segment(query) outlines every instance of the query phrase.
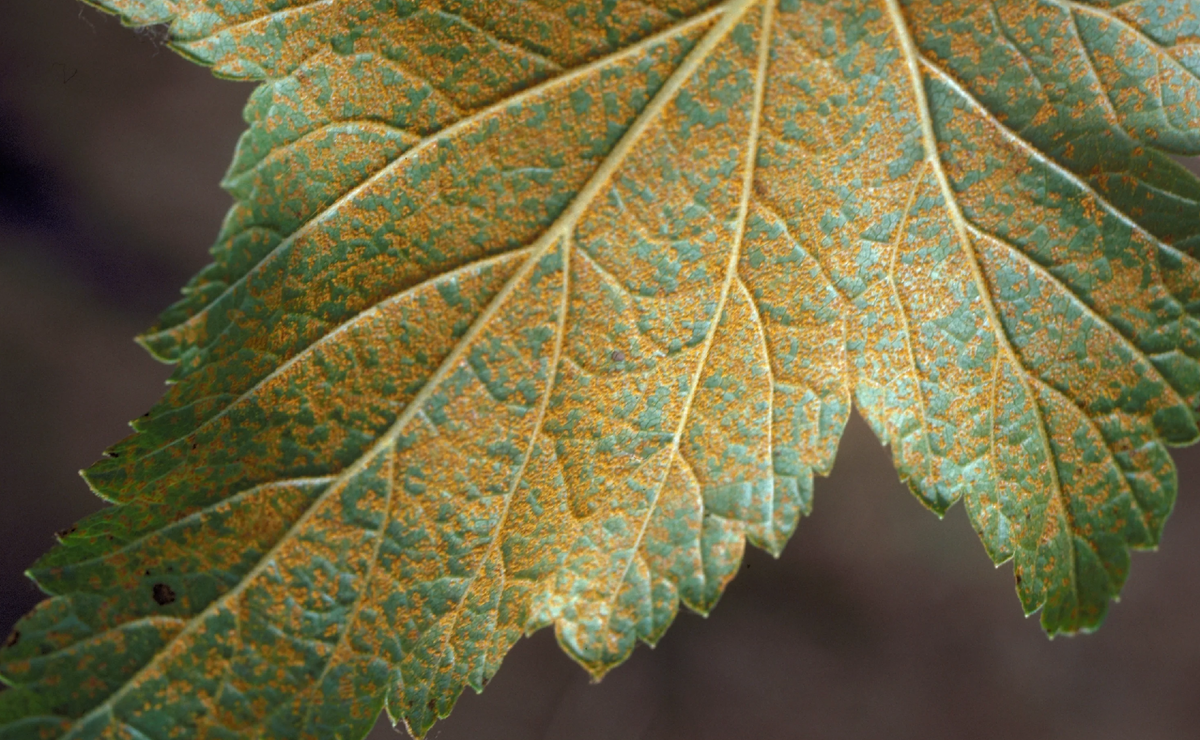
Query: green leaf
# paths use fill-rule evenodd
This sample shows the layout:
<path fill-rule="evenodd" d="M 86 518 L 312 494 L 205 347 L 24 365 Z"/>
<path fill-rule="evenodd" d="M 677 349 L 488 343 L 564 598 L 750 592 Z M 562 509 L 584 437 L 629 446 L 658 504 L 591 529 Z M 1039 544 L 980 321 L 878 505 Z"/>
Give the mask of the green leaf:
<path fill-rule="evenodd" d="M 421 737 L 467 685 L 480 691 L 520 635 L 552 625 L 564 650 L 597 677 L 666 630 L 680 605 L 706 613 L 737 569 L 746 540 L 777 554 L 812 503 L 812 474 L 828 472 L 852 400 L 887 445 L 914 494 L 939 514 L 961 499 L 993 560 L 1012 560 L 1021 602 L 1052 634 L 1096 628 L 1126 577 L 1130 547 L 1154 547 L 1176 492 L 1167 445 L 1194 442 L 1200 378 L 1200 183 L 1171 157 L 1200 154 L 1200 1 L 907 0 L 543 3 L 377 0 L 95 0 L 131 24 L 170 23 L 174 47 L 224 76 L 263 80 L 246 109 L 248 126 L 224 184 L 236 198 L 206 268 L 140 342 L 177 367 L 166 395 L 85 477 L 113 506 L 83 521 L 29 571 L 50 597 L 18 624 L 0 655 L 0 738 L 361 738 L 382 708 Z"/>

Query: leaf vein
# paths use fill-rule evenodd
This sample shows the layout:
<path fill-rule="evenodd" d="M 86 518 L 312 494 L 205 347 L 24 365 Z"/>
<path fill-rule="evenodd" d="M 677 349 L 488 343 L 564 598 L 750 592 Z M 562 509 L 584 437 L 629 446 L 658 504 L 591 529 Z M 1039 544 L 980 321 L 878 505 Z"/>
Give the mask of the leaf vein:
<path fill-rule="evenodd" d="M 999 245 L 1030 269 L 1067 294 L 1073 303 L 1087 316 L 1110 331 L 1120 345 L 1138 358 L 1145 361 L 1152 375 L 1166 385 L 1171 390 L 1172 404 L 1187 405 L 1182 393 L 1174 384 L 1160 373 L 1149 356 L 1136 345 L 1133 340 L 1104 318 L 1088 303 L 1081 298 L 1047 268 L 1007 240 L 984 230 L 968 219 L 966 221 L 968 230 L 977 237 L 988 240 Z"/>
<path fill-rule="evenodd" d="M 925 463 L 927 484 L 932 485 L 936 479 L 933 470 L 933 453 L 927 406 L 920 371 L 913 348 L 911 323 L 896 283 L 896 267 L 900 244 L 904 241 L 909 218 L 925 176 L 929 163 L 927 159 L 916 174 L 894 237 L 890 246 L 890 257 L 887 280 L 900 322 L 905 345 L 906 357 L 911 370 L 921 419 L 920 423 L 922 440 L 926 449 Z"/>
<path fill-rule="evenodd" d="M 680 418 L 671 442 L 671 451 L 665 472 L 658 483 L 621 575 L 615 582 L 610 594 L 605 629 L 610 628 L 615 603 L 637 555 L 670 473 L 674 458 L 679 454 L 680 444 L 717 329 L 721 321 L 729 292 L 735 277 L 752 194 L 757 151 L 758 136 L 764 93 L 766 71 L 772 32 L 774 1 L 766 0 L 764 6 L 753 102 L 737 221 L 734 231 L 734 239 L 713 319 L 709 326 L 680 414 Z M 704 57 L 725 37 L 756 0 L 733 0 L 728 12 L 697 47 L 693 54 L 703 50 Z"/>
<path fill-rule="evenodd" d="M 229 285 L 221 295 L 215 297 L 194 315 L 177 325 L 146 334 L 146 338 L 151 339 L 174 331 L 180 326 L 196 322 L 262 266 L 267 260 L 310 232 L 326 219 L 337 213 L 339 209 L 359 196 L 380 179 L 418 154 L 467 129 L 472 125 L 492 115 L 497 114 L 514 105 L 532 99 L 548 90 L 563 86 L 615 62 L 634 55 L 661 42 L 667 41 L 713 20 L 724 12 L 726 5 L 718 5 L 636 43 L 538 84 L 477 111 L 424 138 L 395 160 L 312 217 L 302 226 L 277 245 L 248 272 Z"/>
<path fill-rule="evenodd" d="M 938 180 L 945 204 L 957 233 L 962 251 L 969 264 L 976 287 L 982 300 L 997 343 L 1009 357 L 1015 368 L 1021 368 L 1022 385 L 1037 411 L 1039 437 L 1051 476 L 1053 494 L 1065 511 L 1067 506 L 1049 437 L 1045 415 L 1029 387 L 1029 375 L 1024 369 L 998 316 L 992 297 L 970 239 L 966 223 L 942 165 L 921 69 L 921 57 L 913 41 L 898 0 L 884 0 L 904 57 L 919 118 L 925 154 Z M 1073 548 L 1071 554 L 1072 585 L 1078 594 L 1077 568 Z"/>

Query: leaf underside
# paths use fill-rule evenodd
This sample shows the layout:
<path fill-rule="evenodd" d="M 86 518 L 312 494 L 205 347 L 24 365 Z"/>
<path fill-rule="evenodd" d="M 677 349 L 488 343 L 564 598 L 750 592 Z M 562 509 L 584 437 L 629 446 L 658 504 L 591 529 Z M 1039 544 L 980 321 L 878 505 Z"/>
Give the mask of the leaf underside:
<path fill-rule="evenodd" d="M 480 691 L 519 636 L 552 624 L 562 648 L 596 677 L 663 634 L 682 603 L 703 614 L 715 604 L 749 542 L 777 554 L 812 503 L 812 475 L 828 473 L 852 402 L 872 425 L 916 496 L 939 514 L 961 499 L 991 558 L 1012 561 L 1021 602 L 1051 634 L 1096 628 L 1127 574 L 1130 548 L 1155 546 L 1176 493 L 1168 445 L 1194 441 L 1200 378 L 1200 183 L 1170 156 L 1200 154 L 1200 0 L 1112 0 L 693 0 L 93 0 L 131 25 L 169 23 L 175 48 L 226 77 L 263 80 L 245 109 L 248 126 L 223 185 L 236 197 L 207 267 L 140 342 L 177 367 L 164 399 L 84 477 L 113 506 L 81 522 L 29 571 L 50 597 L 19 623 L 0 655 L 0 738 L 361 738 L 382 709 L 422 737 L 468 685 Z"/>

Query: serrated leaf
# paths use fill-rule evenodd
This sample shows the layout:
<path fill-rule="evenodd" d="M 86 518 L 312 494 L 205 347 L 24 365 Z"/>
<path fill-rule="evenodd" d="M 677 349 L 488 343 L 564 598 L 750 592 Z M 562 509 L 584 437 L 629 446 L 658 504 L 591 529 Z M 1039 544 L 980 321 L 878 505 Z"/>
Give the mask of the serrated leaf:
<path fill-rule="evenodd" d="M 21 621 L 1 654 L 0 738 L 362 737 L 382 707 L 421 737 L 467 685 L 481 690 L 520 635 L 552 625 L 564 650 L 597 677 L 664 632 L 680 606 L 709 611 L 738 567 L 745 541 L 778 553 L 812 502 L 812 473 L 828 473 L 852 399 L 887 445 L 915 495 L 939 513 L 961 499 L 993 560 L 1013 560 L 1021 602 L 1052 633 L 1094 629 L 1128 573 L 1128 548 L 1155 546 L 1175 495 L 1174 467 L 1164 445 L 1193 442 L 1200 380 L 1200 183 L 1170 156 L 1200 154 L 1200 3 L 1194 1 L 902 0 L 551 3 L 378 0 L 96 0 L 131 24 L 170 23 L 174 47 L 224 76 L 264 80 L 245 111 L 249 125 L 224 184 L 237 199 L 205 269 L 140 342 L 177 367 L 165 397 L 85 478 L 113 507 L 83 521 L 29 572 L 51 597 Z"/>

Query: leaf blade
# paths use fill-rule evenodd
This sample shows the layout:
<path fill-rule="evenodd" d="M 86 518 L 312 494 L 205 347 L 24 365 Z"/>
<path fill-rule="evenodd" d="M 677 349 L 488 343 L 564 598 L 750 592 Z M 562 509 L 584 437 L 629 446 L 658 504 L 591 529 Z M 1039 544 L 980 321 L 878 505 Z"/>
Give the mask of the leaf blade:
<path fill-rule="evenodd" d="M 59 719 L 38 719 L 44 682 L 18 645 L 3 654 L 10 733 L 159 736 L 176 727 L 195 735 L 360 736 L 382 706 L 419 736 L 450 709 L 465 684 L 480 690 L 520 634 L 553 623 L 563 649 L 597 677 L 666 629 L 681 603 L 705 613 L 736 570 L 746 540 L 777 552 L 811 504 L 812 473 L 827 472 L 854 397 L 921 501 L 940 513 L 961 498 L 994 561 L 1013 559 L 1022 603 L 1051 632 L 1094 629 L 1128 572 L 1128 548 L 1155 544 L 1176 488 L 1166 445 L 1193 441 L 1200 380 L 1194 318 L 1200 266 L 1189 254 L 1191 177 L 1161 166 L 1168 150 L 1193 146 L 1169 118 L 1189 115 L 1193 82 L 1102 55 L 1112 26 L 1186 72 L 1186 1 L 1165 16 L 1065 2 L 940 5 L 932 2 L 728 2 L 667 12 L 642 4 L 579 19 L 548 35 L 556 10 L 537 5 L 527 23 L 480 6 L 426 9 L 349 1 L 209 8 L 206 0 L 151 4 L 110 1 L 129 21 L 170 20 L 184 52 L 231 76 L 269 78 L 247 108 L 248 131 L 226 183 L 238 198 L 209 269 L 143 342 L 179 366 L 167 396 L 87 478 L 117 508 L 85 522 L 36 567 L 40 583 L 60 595 L 20 626 L 70 656 L 168 609 L 184 623 Z M 937 54 L 945 38 L 993 53 L 1002 44 L 1036 79 L 1041 62 L 1024 48 L 1070 48 L 1087 75 L 1063 83 L 1087 109 L 1086 123 L 1063 125 L 1065 106 L 1005 101 L 1021 80 L 968 73 L 974 53 Z M 255 524 L 221 517 L 275 485 L 292 496 L 236 565 L 204 549 Z M 179 564 L 192 579 L 147 581 L 119 572 L 130 563 Z M 1126 79 L 1162 83 L 1176 96 L 1131 103 Z M 1125 141 L 1115 153 L 1059 145 L 1081 131 L 1094 142 Z M 63 626 L 93 603 L 108 611 L 96 625 Z M 1104 173 L 1124 159 L 1142 173 L 1115 185 Z M 437 46 L 451 30 L 469 40 L 462 55 Z M 982 17 L 995 34 L 970 36 L 961 25 Z M 1056 122 L 1010 129 L 1032 111 Z M 1145 208 L 1152 192 L 1171 195 L 1165 209 Z"/>

